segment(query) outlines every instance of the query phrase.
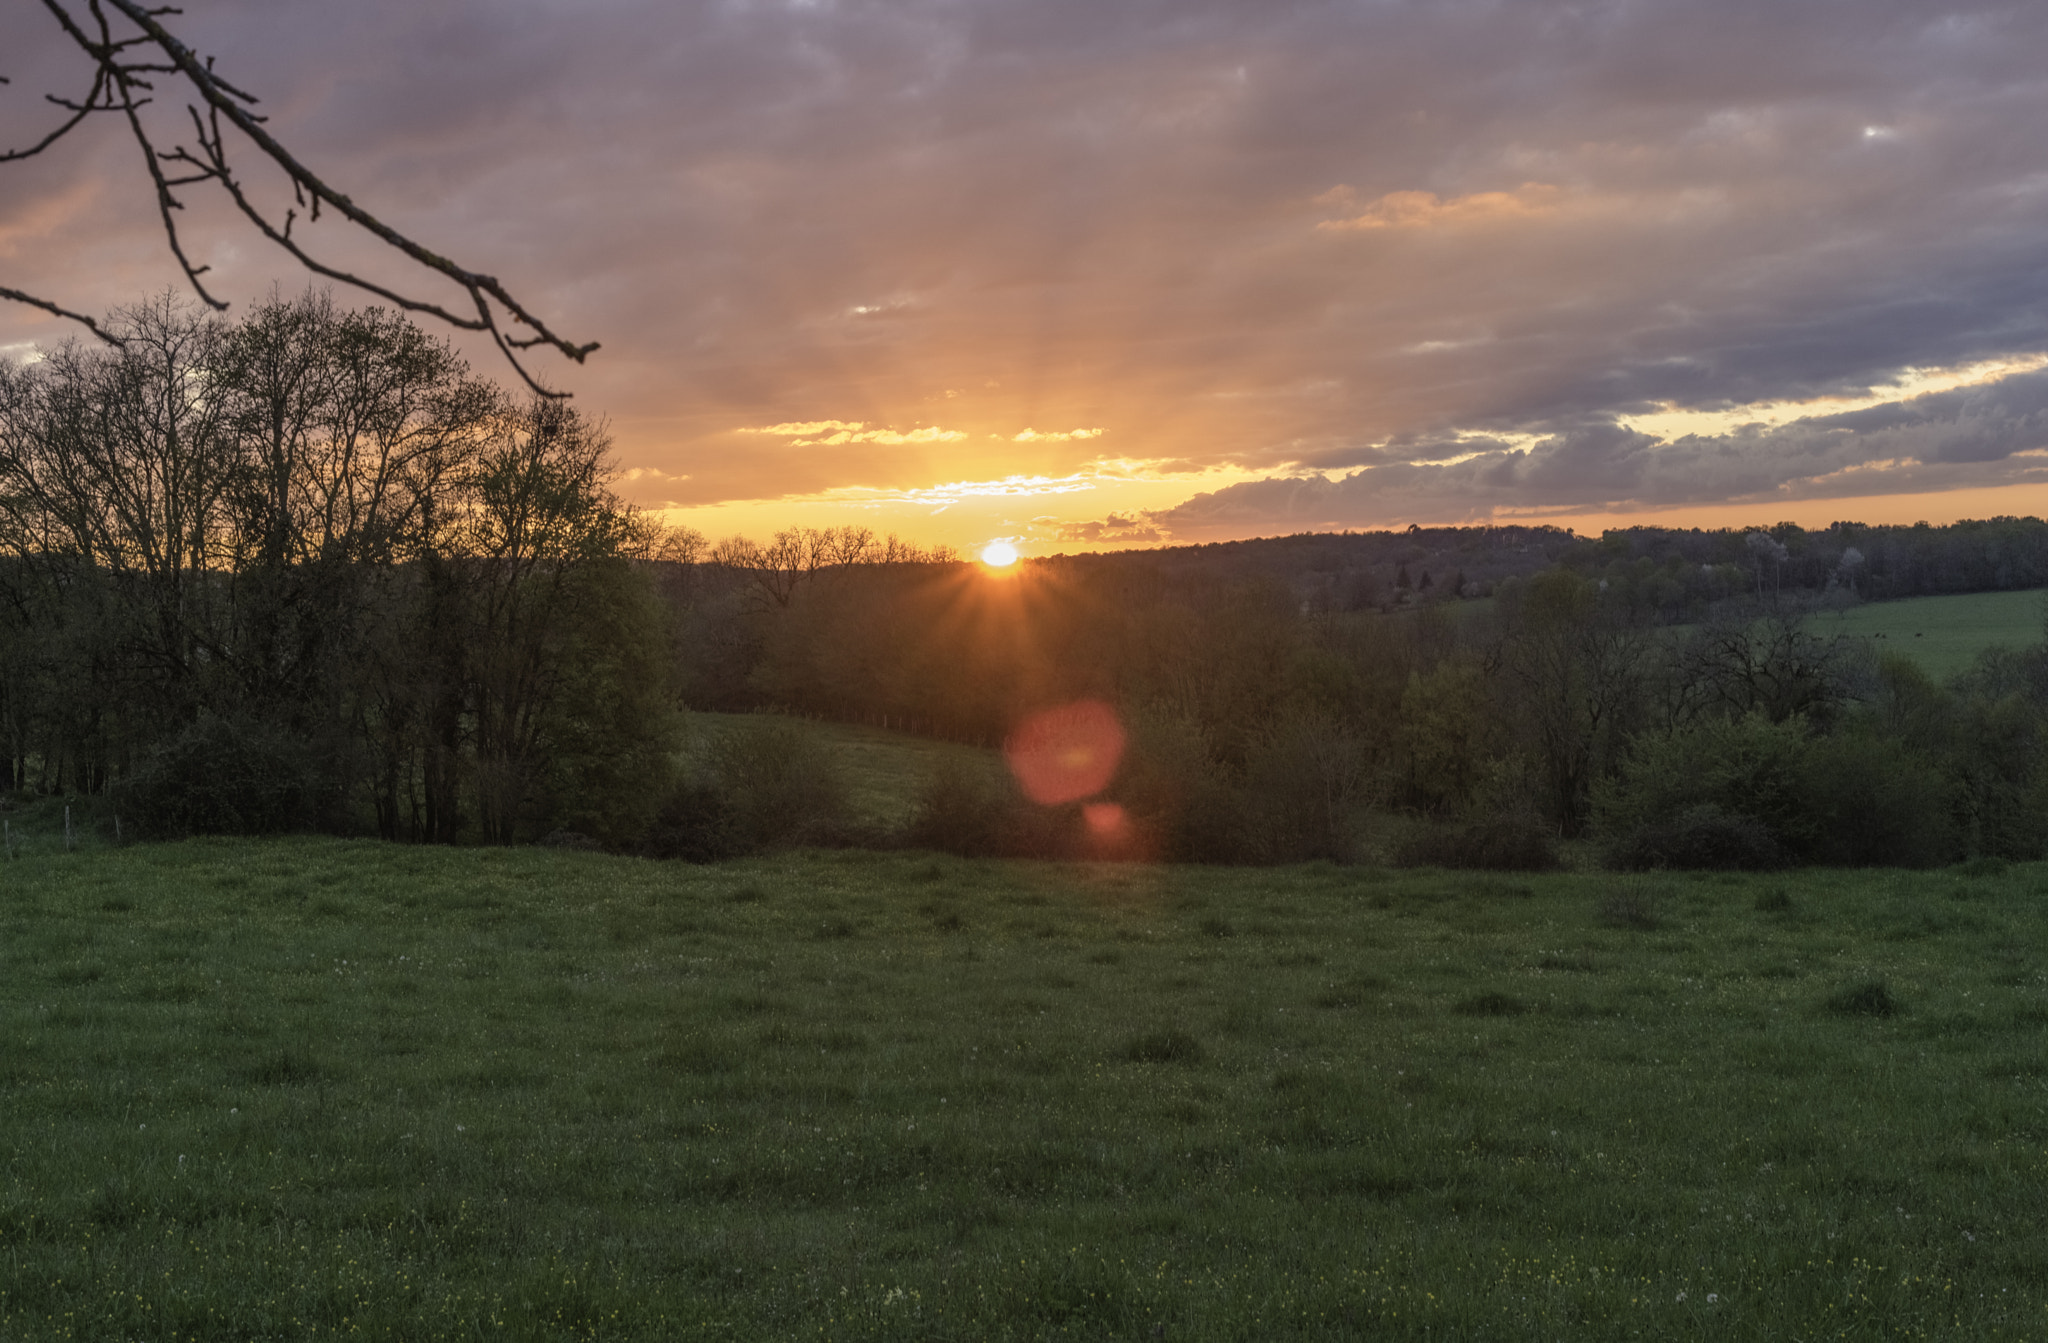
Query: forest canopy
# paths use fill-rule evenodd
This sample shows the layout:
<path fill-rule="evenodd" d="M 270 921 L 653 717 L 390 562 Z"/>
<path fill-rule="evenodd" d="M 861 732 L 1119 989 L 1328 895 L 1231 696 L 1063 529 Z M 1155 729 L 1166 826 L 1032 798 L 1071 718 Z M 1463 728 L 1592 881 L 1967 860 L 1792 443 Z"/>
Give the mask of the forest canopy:
<path fill-rule="evenodd" d="M 313 293 L 269 301 L 232 323 L 166 296 L 110 317 L 111 343 L 71 341 L 26 364 L 0 364 L 0 783 L 51 790 L 122 790 L 132 822 L 163 832 L 347 826 L 364 800 L 380 834 L 421 839 L 529 837 L 563 822 L 606 833 L 629 828 L 646 780 L 623 786 L 622 772 L 664 772 L 674 733 L 660 614 L 630 561 L 648 547 L 652 529 L 613 493 L 606 432 L 556 398 L 517 399 L 473 376 L 449 347 L 390 310 L 345 311 Z"/>

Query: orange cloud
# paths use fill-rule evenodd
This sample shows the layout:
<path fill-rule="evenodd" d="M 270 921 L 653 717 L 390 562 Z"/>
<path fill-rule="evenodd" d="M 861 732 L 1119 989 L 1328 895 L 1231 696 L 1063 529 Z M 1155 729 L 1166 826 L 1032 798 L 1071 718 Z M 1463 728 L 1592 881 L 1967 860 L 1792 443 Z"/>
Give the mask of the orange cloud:
<path fill-rule="evenodd" d="M 1409 190 L 1388 193 L 1367 204 L 1361 213 L 1349 218 L 1324 221 L 1316 226 L 1324 231 L 1352 231 L 1391 228 L 1416 229 L 1481 226 L 1555 214 L 1563 193 L 1553 185 L 1530 182 L 1510 192 L 1492 191 L 1445 198 L 1429 191 Z M 1350 209 L 1356 201 L 1348 187 L 1340 187 L 1317 198 L 1319 203 Z"/>
<path fill-rule="evenodd" d="M 1015 442 L 1084 440 L 1101 436 L 1104 431 L 1100 428 L 1077 429 L 1066 432 L 1041 432 L 1031 428 L 1027 428 L 1013 436 L 1011 441 Z"/>

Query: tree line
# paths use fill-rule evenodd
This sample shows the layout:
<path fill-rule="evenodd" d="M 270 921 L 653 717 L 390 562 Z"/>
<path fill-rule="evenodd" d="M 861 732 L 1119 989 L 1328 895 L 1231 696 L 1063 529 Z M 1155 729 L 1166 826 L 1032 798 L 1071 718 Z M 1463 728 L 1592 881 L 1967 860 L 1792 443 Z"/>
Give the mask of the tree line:
<path fill-rule="evenodd" d="M 110 344 L 68 344 L 0 370 L 0 783 L 13 790 L 107 794 L 137 834 L 317 828 L 425 842 L 561 840 L 704 858 L 791 842 L 919 843 L 971 852 L 1083 855 L 1103 850 L 1086 804 L 1115 804 L 1122 853 L 1224 863 L 1352 858 L 1370 850 L 1416 862 L 1540 866 L 1583 837 L 1619 866 L 1898 862 L 2048 854 L 2048 652 L 1999 651 L 1947 686 L 1859 641 L 1817 636 L 1801 617 L 1814 603 L 1852 600 L 1904 572 L 1895 544 L 1941 572 L 2023 575 L 2042 523 L 2011 519 L 1947 529 L 1614 533 L 1590 543 L 1549 528 L 1435 529 L 1030 561 L 1004 576 L 857 526 L 787 529 L 765 543 L 657 528 L 614 495 L 606 431 L 557 398 L 509 396 L 397 313 L 342 310 L 310 292 L 227 321 L 163 298 L 109 318 Z M 690 752 L 682 705 L 866 722 L 992 747 L 1033 711 L 1085 700 L 1111 705 L 1128 734 L 1120 771 L 1101 797 L 1051 808 L 1028 804 L 993 774 L 956 770 L 932 781 L 920 818 L 905 834 L 864 834 L 848 823 L 827 756 L 772 721 Z M 1375 565 L 1394 566 L 1376 601 L 1336 600 Z"/>
<path fill-rule="evenodd" d="M 2048 658 L 2042 647 L 1997 651 L 1947 687 L 1862 640 L 1816 633 L 1804 617 L 1821 596 L 1758 580 L 1755 565 L 1695 622 L 1673 627 L 1625 560 L 1584 573 L 1561 563 L 1496 583 L 1492 600 L 1362 612 L 1330 611 L 1278 576 L 1188 565 L 1170 552 L 1035 561 L 1000 579 L 961 564 L 832 570 L 778 604 L 749 599 L 743 574 L 703 564 L 679 615 L 699 632 L 684 663 L 694 703 L 890 725 L 991 746 L 1034 707 L 1091 699 L 1114 705 L 1131 731 L 1125 765 L 1107 795 L 1142 824 L 1148 853 L 1193 861 L 1286 861 L 1388 852 L 1387 831 L 1403 832 L 1393 856 L 1452 865 L 1540 866 L 1557 861 L 1557 842 L 1591 838 L 1615 865 L 1764 867 L 1803 862 L 1928 864 L 1974 854 L 2017 858 L 2048 854 Z M 1086 854 L 1091 847 L 1078 805 L 1052 816 L 985 779 L 949 777 L 935 783 L 919 841 L 969 852 Z"/>
<path fill-rule="evenodd" d="M 109 344 L 66 343 L 25 364 L 0 364 L 0 782 L 47 791 L 120 791 L 132 825 L 161 832 L 367 826 L 390 838 L 515 840 L 565 825 L 623 837 L 646 811 L 645 779 L 663 777 L 677 737 L 662 606 L 632 565 L 659 537 L 612 493 L 606 433 L 559 399 L 516 399 L 470 373 L 448 345 L 387 310 L 344 311 L 313 293 L 269 301 L 232 323 L 164 297 L 108 319 Z"/>

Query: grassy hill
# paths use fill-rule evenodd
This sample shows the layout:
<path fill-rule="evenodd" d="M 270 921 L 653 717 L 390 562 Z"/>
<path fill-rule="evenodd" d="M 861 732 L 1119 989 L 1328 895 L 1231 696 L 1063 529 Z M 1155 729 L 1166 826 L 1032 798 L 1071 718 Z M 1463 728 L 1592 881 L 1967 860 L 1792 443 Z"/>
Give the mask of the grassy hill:
<path fill-rule="evenodd" d="M 1003 770 L 997 751 L 866 726 L 815 720 L 794 720 L 825 747 L 846 784 L 856 820 L 886 831 L 898 830 L 912 819 L 928 785 L 948 760 L 993 773 Z M 722 736 L 761 721 L 757 715 L 692 712 L 689 720 L 696 750 Z"/>
<path fill-rule="evenodd" d="M 34 853 L 0 871 L 0 1338 L 1013 1338 L 2038 1336 L 2048 1315 L 2039 1269 L 2048 1120 L 2048 866 L 1711 878 L 1482 877 L 1313 866 L 1269 871 L 972 863 L 915 854 L 798 854 L 706 868 L 547 850 L 446 850 L 299 838 Z"/>
<path fill-rule="evenodd" d="M 1881 650 L 1908 655 L 1939 680 L 1967 669 L 1979 652 L 1994 645 L 2021 647 L 2039 643 L 2043 637 L 2048 591 L 2038 589 L 1905 599 L 1868 603 L 1835 613 L 1818 614 L 1810 618 L 1809 627 L 1822 635 L 1839 634 L 1877 639 Z"/>

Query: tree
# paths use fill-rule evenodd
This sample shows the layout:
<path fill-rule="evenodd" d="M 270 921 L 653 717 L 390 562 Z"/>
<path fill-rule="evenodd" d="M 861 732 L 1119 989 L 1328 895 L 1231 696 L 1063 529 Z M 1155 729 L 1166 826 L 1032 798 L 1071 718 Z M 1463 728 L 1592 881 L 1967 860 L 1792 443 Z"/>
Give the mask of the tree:
<path fill-rule="evenodd" d="M 115 784 L 153 805 L 165 827 L 338 824 L 366 803 L 386 837 L 452 841 L 471 819 L 495 842 L 530 834 L 554 816 L 619 839 L 663 794 L 674 736 L 666 627 L 640 558 L 657 538 L 611 491 L 607 437 L 560 398 L 520 403 L 471 376 L 450 348 L 388 309 L 348 313 L 311 294 L 269 301 L 236 325 L 167 296 L 109 319 L 110 345 L 71 341 L 30 365 L 0 364 L 0 711 L 13 783 L 37 760 L 39 785 L 97 790 Z"/>
<path fill-rule="evenodd" d="M 315 275 L 371 293 L 403 311 L 426 314 L 461 329 L 486 333 L 536 395 L 551 396 L 521 364 L 519 352 L 543 345 L 581 364 L 598 344 L 577 344 L 558 335 L 520 303 L 495 277 L 463 267 L 390 226 L 323 180 L 271 134 L 253 96 L 214 70 L 212 58 L 199 56 L 166 26 L 163 19 L 180 11 L 130 0 L 84 0 L 82 12 L 74 0 L 42 0 L 45 9 L 89 63 L 90 76 L 83 93 L 45 96 L 62 114 L 41 137 L 0 151 L 0 165 L 49 153 L 94 114 L 114 114 L 126 121 L 151 181 L 168 245 L 194 292 L 214 311 L 228 307 L 204 285 L 205 267 L 189 260 L 177 224 L 181 188 L 211 184 L 224 192 L 261 235 Z M 311 223 L 328 210 L 402 255 L 409 263 L 453 282 L 466 296 L 468 313 L 365 278 L 320 260 L 294 232 L 302 209 Z M 280 212 L 257 201 L 231 161 L 231 151 L 248 148 L 286 175 L 295 203 Z M 185 94 L 191 142 L 167 141 L 146 109 L 160 99 L 159 83 Z M 80 323 L 108 342 L 123 336 L 88 316 L 19 289 L 0 286 L 0 296 Z"/>
<path fill-rule="evenodd" d="M 1543 808 L 1566 835 L 1577 833 L 1585 821 L 1594 784 L 1617 765 L 1640 706 L 1650 643 L 1646 632 L 1616 603 L 1603 600 L 1595 585 L 1564 569 L 1555 569 L 1501 589 L 1504 633 L 1494 657 L 1511 701 L 1509 718 L 1527 738 L 1541 780 Z"/>
<path fill-rule="evenodd" d="M 584 584 L 586 570 L 644 553 L 651 536 L 608 489 L 610 438 L 565 403 L 537 397 L 523 412 L 509 416 L 469 469 L 453 564 L 462 590 L 462 620 L 470 676 L 480 817 L 487 839 L 507 844 L 516 838 L 550 752 L 549 726 L 575 661 L 563 654 L 591 597 Z"/>
<path fill-rule="evenodd" d="M 1743 613 L 1703 623 L 1676 644 L 1669 670 L 1665 709 L 1672 724 L 1688 724 L 1704 715 L 1739 716 L 1758 711 L 1775 723 L 1801 714 L 1824 728 L 1847 703 L 1856 698 L 1870 676 L 1867 652 L 1859 643 L 1839 635 L 1824 637 L 1807 630 L 1797 612 L 1780 609 L 1761 615 Z"/>

